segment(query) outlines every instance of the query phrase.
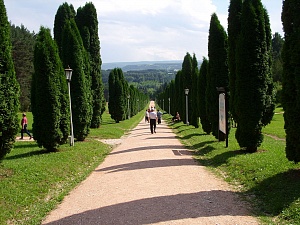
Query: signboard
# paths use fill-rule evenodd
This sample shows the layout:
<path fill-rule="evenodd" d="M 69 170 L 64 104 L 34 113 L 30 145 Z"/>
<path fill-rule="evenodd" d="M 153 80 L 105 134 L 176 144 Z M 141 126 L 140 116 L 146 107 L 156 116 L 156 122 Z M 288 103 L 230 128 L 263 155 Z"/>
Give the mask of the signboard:
<path fill-rule="evenodd" d="M 225 95 L 224 93 L 220 93 L 219 96 L 219 130 L 223 132 L 225 135 L 226 133 L 226 119 L 225 102 Z"/>

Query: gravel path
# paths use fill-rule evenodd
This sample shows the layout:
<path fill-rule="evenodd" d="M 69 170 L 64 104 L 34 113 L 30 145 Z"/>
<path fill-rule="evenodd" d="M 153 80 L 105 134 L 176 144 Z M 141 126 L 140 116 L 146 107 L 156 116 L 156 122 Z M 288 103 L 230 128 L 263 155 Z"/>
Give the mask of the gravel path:
<path fill-rule="evenodd" d="M 176 138 L 172 130 L 163 123 L 157 126 L 156 134 L 150 134 L 149 124 L 142 120 L 136 128 L 116 147 L 99 167 L 84 181 L 65 198 L 58 208 L 50 213 L 43 223 L 49 225 L 65 224 L 80 225 L 119 225 L 132 224 L 136 225 L 145 224 L 183 224 L 212 225 L 259 224 L 258 220 L 251 216 L 249 208 L 227 184 L 215 176 L 204 167 L 197 164 L 193 159 L 191 154 Z"/>

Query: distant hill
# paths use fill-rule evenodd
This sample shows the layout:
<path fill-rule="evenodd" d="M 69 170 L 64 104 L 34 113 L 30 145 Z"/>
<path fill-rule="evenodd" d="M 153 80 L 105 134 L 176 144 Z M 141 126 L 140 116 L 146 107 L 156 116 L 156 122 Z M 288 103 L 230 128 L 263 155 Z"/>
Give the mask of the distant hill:
<path fill-rule="evenodd" d="M 175 61 L 151 61 L 131 62 L 121 62 L 107 63 L 103 63 L 102 66 L 102 70 L 108 70 L 116 68 L 121 68 L 124 72 L 129 71 L 149 70 L 158 70 L 175 71 L 180 70 L 182 67 L 182 61 L 178 60 L 173 60 Z"/>

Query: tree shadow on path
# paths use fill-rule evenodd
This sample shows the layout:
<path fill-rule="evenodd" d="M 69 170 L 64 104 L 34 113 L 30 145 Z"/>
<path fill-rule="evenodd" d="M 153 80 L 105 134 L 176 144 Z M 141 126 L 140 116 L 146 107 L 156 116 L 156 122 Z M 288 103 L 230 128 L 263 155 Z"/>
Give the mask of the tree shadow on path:
<path fill-rule="evenodd" d="M 177 166 L 187 166 L 189 165 L 194 166 L 198 163 L 194 161 L 196 160 L 190 159 L 183 159 L 177 158 L 179 159 L 171 159 L 153 160 L 141 161 L 130 163 L 123 164 L 102 168 L 95 171 L 105 171 L 109 173 L 110 173 L 135 170 L 145 169 L 154 168 Z"/>
<path fill-rule="evenodd" d="M 143 224 L 151 224 L 177 220 L 202 218 L 211 224 L 216 224 L 219 219 L 207 217 L 224 216 L 250 216 L 250 214 L 239 202 L 236 194 L 230 191 L 213 190 L 211 191 L 204 191 L 193 193 L 188 193 L 148 198 L 142 199 L 106 206 L 69 216 L 53 222 L 47 223 L 47 225 L 71 224 L 75 225 L 92 224 L 119 225 L 130 224 L 140 225 Z M 231 218 L 223 224 L 238 224 L 238 217 L 235 222 L 233 217 Z M 222 221 L 227 220 L 223 218 Z"/>

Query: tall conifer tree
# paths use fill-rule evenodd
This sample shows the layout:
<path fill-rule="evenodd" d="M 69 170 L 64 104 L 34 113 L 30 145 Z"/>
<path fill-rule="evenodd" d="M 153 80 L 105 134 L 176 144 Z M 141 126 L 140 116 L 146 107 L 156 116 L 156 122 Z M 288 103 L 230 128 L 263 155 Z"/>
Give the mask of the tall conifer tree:
<path fill-rule="evenodd" d="M 207 86 L 208 66 L 209 63 L 207 59 L 204 57 L 201 65 L 199 73 L 198 88 L 198 98 L 199 100 L 197 104 L 199 108 L 199 112 L 200 120 L 202 127 L 203 131 L 210 135 L 211 132 L 211 128 L 212 128 L 211 124 L 208 119 L 207 110 L 206 95 Z"/>
<path fill-rule="evenodd" d="M 63 43 L 62 42 L 63 30 L 66 23 L 68 21 L 75 18 L 76 13 L 74 8 L 73 5 L 70 5 L 66 2 L 59 6 L 59 7 L 55 16 L 54 25 L 54 38 L 58 46 L 60 57 L 61 57 Z"/>
<path fill-rule="evenodd" d="M 191 96 L 190 94 L 191 101 L 190 108 L 191 112 L 190 116 L 191 114 L 190 124 L 197 128 L 199 127 L 199 113 L 197 103 L 196 103 L 198 99 L 198 94 L 197 87 L 199 75 L 198 66 L 198 62 L 195 54 L 193 54 L 192 63 L 192 77 L 191 82 L 192 80 L 191 89 Z"/>
<path fill-rule="evenodd" d="M 272 84 L 271 71 L 270 67 L 271 63 L 270 30 L 265 8 L 264 9 L 260 0 L 245 0 L 243 3 L 243 7 L 241 20 L 242 26 L 237 48 L 237 56 L 236 60 L 237 64 L 236 83 L 235 90 L 238 97 L 236 101 L 237 125 L 236 137 L 240 147 L 244 148 L 249 152 L 255 152 L 261 144 L 263 140 L 263 136 L 261 131 L 263 126 L 267 125 L 270 121 L 272 117 L 274 109 Z"/>
<path fill-rule="evenodd" d="M 219 136 L 219 100 L 218 96 L 217 87 L 224 87 L 226 91 L 229 85 L 228 68 L 228 57 L 227 52 L 228 44 L 227 35 L 218 18 L 215 12 L 211 17 L 209 33 L 208 53 L 209 59 L 209 66 L 207 80 L 207 88 L 206 92 L 207 100 L 206 98 L 207 107 L 207 111 L 209 120 L 212 125 L 212 132 L 215 137 L 223 140 L 225 136 Z"/>
<path fill-rule="evenodd" d="M 74 136 L 77 140 L 82 141 L 86 138 L 89 133 L 92 115 L 92 106 L 91 91 L 90 86 L 91 84 L 89 78 L 91 77 L 86 74 L 88 71 L 88 61 L 86 52 L 83 45 L 81 37 L 74 19 L 70 19 L 72 20 L 67 21 L 65 26 L 63 30 L 62 49 L 62 60 L 65 68 L 69 67 L 73 69 L 73 72 L 71 84 L 72 111 L 73 114 Z"/>
<path fill-rule="evenodd" d="M 282 56 L 283 62 L 283 84 L 282 103 L 284 111 L 284 115 L 286 136 L 286 155 L 287 159 L 296 163 L 300 162 L 300 141 L 299 137 L 300 129 L 299 123 L 300 119 L 300 92 L 299 94 L 300 86 L 300 15 L 299 16 L 300 6 L 299 1 L 295 0 L 284 0 L 283 2 L 282 21 L 285 34 L 284 33 L 285 40 L 283 48 Z"/>
<path fill-rule="evenodd" d="M 38 34 L 34 52 L 34 67 L 35 73 L 33 74 L 32 85 L 32 93 L 31 97 L 32 101 L 32 110 L 34 122 L 33 125 L 33 134 L 35 139 L 40 147 L 44 147 L 49 151 L 55 151 L 59 145 L 66 142 L 69 132 L 69 113 L 68 109 L 69 107 L 67 87 L 66 81 L 62 64 L 61 62 L 56 44 L 52 38 L 49 29 L 41 27 L 39 34 Z"/>
<path fill-rule="evenodd" d="M 91 124 L 91 128 L 99 128 L 101 121 L 101 117 L 105 109 L 104 89 L 102 81 L 101 68 L 102 63 L 100 53 L 100 42 L 98 34 L 98 22 L 96 9 L 91 2 L 82 7 L 78 8 L 76 18 L 76 22 L 82 38 L 83 42 L 85 48 L 89 54 L 90 66 L 91 85 L 91 89 L 93 97 L 93 112 Z"/>
<path fill-rule="evenodd" d="M 236 110 L 239 110 L 235 108 L 236 104 L 235 102 L 237 97 L 239 96 L 236 96 L 235 88 L 236 76 L 236 52 L 237 42 L 239 35 L 241 31 L 241 24 L 242 4 L 242 0 L 231 0 L 230 2 L 228 20 L 228 54 L 229 80 L 230 94 L 229 103 L 230 113 L 232 117 L 236 122 L 237 118 L 237 115 Z"/>
<path fill-rule="evenodd" d="M 182 101 L 182 105 L 184 110 L 182 110 L 181 117 L 181 119 L 186 123 L 189 121 L 186 121 L 186 100 L 185 91 L 183 91 L 187 88 L 189 89 L 188 104 L 188 109 L 191 109 L 191 105 L 192 87 L 192 74 L 193 70 L 192 59 L 191 55 L 188 53 L 186 53 L 182 65 L 182 84 L 181 93 L 178 94 L 182 96 L 180 98 Z M 191 114 L 191 110 L 188 110 L 188 118 L 190 119 Z"/>
<path fill-rule="evenodd" d="M 15 140 L 15 136 L 19 129 L 19 123 L 17 115 L 19 108 L 19 86 L 17 81 L 11 52 L 12 50 L 10 35 L 10 25 L 7 17 L 5 5 L 3 0 L 0 0 L 0 66 L 0 160 L 7 154 L 10 152 L 13 147 Z"/>

